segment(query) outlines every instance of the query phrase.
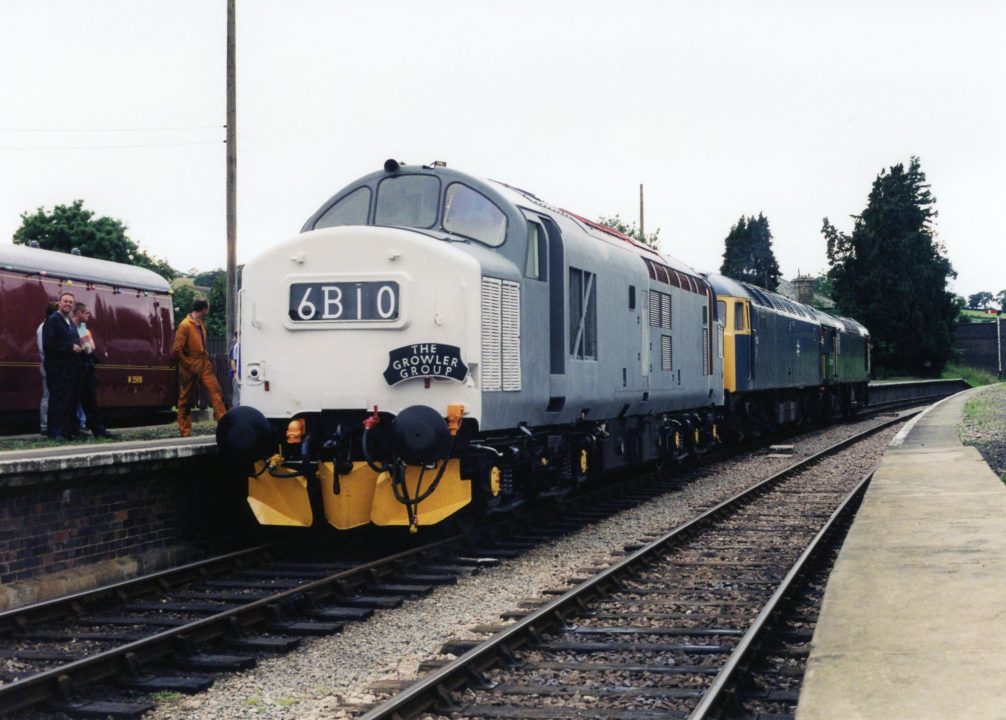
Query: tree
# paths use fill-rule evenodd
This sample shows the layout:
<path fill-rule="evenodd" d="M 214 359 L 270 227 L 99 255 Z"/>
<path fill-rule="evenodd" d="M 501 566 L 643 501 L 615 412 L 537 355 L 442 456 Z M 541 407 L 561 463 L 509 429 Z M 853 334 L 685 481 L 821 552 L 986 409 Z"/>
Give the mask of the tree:
<path fill-rule="evenodd" d="M 725 240 L 725 248 L 720 272 L 727 277 L 753 284 L 774 292 L 779 286 L 780 271 L 771 246 L 772 236 L 767 218 L 760 213 L 758 217 L 741 218 L 731 229 Z"/>
<path fill-rule="evenodd" d="M 994 297 L 1000 311 L 1006 310 L 1006 290 L 1002 290 Z"/>
<path fill-rule="evenodd" d="M 614 229 L 644 244 L 656 249 L 659 245 L 659 238 L 660 228 L 651 233 L 644 234 L 640 231 L 635 222 L 627 222 L 621 218 L 617 213 L 613 216 L 600 216 L 597 222 Z"/>
<path fill-rule="evenodd" d="M 208 298 L 210 306 L 210 311 L 205 320 L 207 335 L 226 336 L 226 292 L 227 282 L 226 273 L 221 273 L 213 283 Z"/>
<path fill-rule="evenodd" d="M 831 279 L 827 273 L 822 273 L 814 278 L 814 292 L 827 298 L 831 298 L 833 294 L 833 284 Z"/>
<path fill-rule="evenodd" d="M 192 285 L 182 284 L 174 288 L 172 292 L 172 302 L 174 315 L 174 319 L 176 327 L 182 320 L 192 309 L 194 301 L 198 298 L 198 293 Z"/>
<path fill-rule="evenodd" d="M 43 249 L 67 253 L 77 247 L 82 255 L 147 268 L 170 280 L 179 275 L 166 261 L 150 256 L 126 235 L 127 228 L 121 221 L 106 217 L 95 218 L 93 212 L 83 207 L 83 201 L 78 199 L 70 205 L 56 205 L 50 215 L 41 207 L 33 214 L 21 213 L 22 224 L 13 235 L 14 244 L 28 245 L 35 241 Z"/>
<path fill-rule="evenodd" d="M 963 313 L 967 306 L 967 302 L 963 296 L 958 295 L 954 295 L 953 300 L 957 308 L 958 315 L 957 316 L 957 322 L 960 324 L 967 324 L 972 322 L 971 317 Z"/>
<path fill-rule="evenodd" d="M 967 305 L 969 309 L 975 310 L 984 309 L 991 307 L 994 297 L 992 293 L 987 291 L 982 291 L 969 296 Z"/>
<path fill-rule="evenodd" d="M 867 206 L 861 215 L 853 216 L 854 226 L 851 234 L 840 233 L 825 217 L 822 232 L 827 241 L 827 251 L 834 290 L 833 297 L 841 313 L 856 318 L 870 330 L 875 368 L 921 374 L 936 373 L 950 357 L 957 309 L 953 294 L 947 288 L 947 280 L 956 275 L 934 230 L 935 203 L 918 158 L 913 156 L 907 170 L 901 163 L 882 171 L 873 183 Z"/>
<path fill-rule="evenodd" d="M 207 271 L 197 272 L 192 275 L 193 279 L 193 284 L 198 287 L 205 287 L 212 288 L 215 283 L 221 275 L 226 276 L 226 271 L 218 268 L 218 269 Z"/>

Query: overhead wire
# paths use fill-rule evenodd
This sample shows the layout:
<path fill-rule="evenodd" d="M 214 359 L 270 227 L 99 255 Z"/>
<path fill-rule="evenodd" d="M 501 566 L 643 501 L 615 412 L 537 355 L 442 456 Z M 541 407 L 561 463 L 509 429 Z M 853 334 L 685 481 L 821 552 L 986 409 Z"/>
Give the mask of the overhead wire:
<path fill-rule="evenodd" d="M 196 126 L 121 127 L 117 128 L 85 128 L 79 127 L 45 128 L 37 127 L 33 128 L 13 127 L 0 128 L 0 133 L 25 134 L 37 135 L 66 133 L 79 134 L 97 134 L 104 135 L 118 133 L 162 133 L 221 130 L 225 125 L 200 125 Z M 109 143 L 107 138 L 96 144 L 73 144 L 57 145 L 53 144 L 39 145 L 0 145 L 0 150 L 19 151 L 101 150 L 173 147 L 216 144 L 224 139 L 200 140 L 169 140 L 137 143 L 133 142 L 119 143 Z"/>
<path fill-rule="evenodd" d="M 0 132 L 46 133 L 53 132 L 94 133 L 117 132 L 151 132 L 174 131 L 187 131 L 221 129 L 226 125 L 206 125 L 204 126 L 149 127 L 117 128 L 0 128 Z"/>
<path fill-rule="evenodd" d="M 29 151 L 74 150 L 94 150 L 117 149 L 152 148 L 203 145 L 217 145 L 222 144 L 224 140 L 206 140 L 204 141 L 191 141 L 160 143 L 105 145 L 71 145 L 49 146 L 0 146 L 0 150 Z"/>

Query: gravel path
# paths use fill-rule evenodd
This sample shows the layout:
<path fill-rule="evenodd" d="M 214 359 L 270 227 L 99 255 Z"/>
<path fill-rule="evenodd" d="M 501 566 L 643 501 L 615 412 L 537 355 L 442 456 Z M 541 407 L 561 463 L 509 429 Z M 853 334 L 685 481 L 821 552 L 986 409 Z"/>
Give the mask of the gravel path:
<path fill-rule="evenodd" d="M 959 432 L 961 440 L 964 444 L 974 446 L 982 455 L 994 472 L 1006 481 L 1006 384 L 1000 384 L 989 386 L 976 393 L 966 404 Z"/>
<path fill-rule="evenodd" d="M 574 534 L 534 549 L 517 559 L 436 590 L 427 597 L 409 602 L 397 610 L 378 611 L 369 622 L 348 625 L 340 635 L 310 640 L 299 651 L 261 661 L 254 670 L 221 676 L 210 691 L 191 697 L 165 698 L 147 718 L 154 720 L 212 720 L 242 718 L 273 720 L 344 720 L 352 717 L 351 706 L 377 700 L 370 689 L 376 680 L 413 678 L 420 662 L 435 655 L 445 640 L 475 635 L 466 629 L 479 624 L 498 624 L 500 614 L 575 575 L 578 568 L 609 564 L 624 545 L 650 534 L 668 530 L 762 478 L 770 476 L 800 458 L 813 454 L 875 421 L 871 420 L 837 426 L 794 440 L 793 458 L 770 458 L 763 452 L 695 471 L 683 490 L 665 495 Z M 896 428 L 883 431 L 872 441 L 870 452 L 879 457 Z"/>

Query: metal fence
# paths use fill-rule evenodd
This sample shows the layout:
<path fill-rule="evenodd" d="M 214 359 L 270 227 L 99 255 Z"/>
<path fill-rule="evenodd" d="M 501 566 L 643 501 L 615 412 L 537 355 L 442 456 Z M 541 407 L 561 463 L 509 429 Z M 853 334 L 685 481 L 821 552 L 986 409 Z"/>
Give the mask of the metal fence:
<path fill-rule="evenodd" d="M 219 336 L 208 336 L 206 340 L 207 351 L 213 363 L 216 376 L 222 390 L 224 402 L 229 409 L 232 405 L 232 390 L 229 372 L 229 357 L 230 345 L 225 337 Z M 209 399 L 204 389 L 200 389 L 198 400 L 200 408 L 210 407 Z"/>

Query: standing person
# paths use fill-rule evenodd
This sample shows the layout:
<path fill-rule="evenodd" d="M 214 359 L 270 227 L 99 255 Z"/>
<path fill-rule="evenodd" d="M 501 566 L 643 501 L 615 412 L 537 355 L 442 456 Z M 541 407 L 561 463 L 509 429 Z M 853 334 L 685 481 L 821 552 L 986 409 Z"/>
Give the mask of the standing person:
<path fill-rule="evenodd" d="M 239 406 L 240 402 L 240 348 L 238 336 L 238 332 L 236 330 L 233 335 L 233 339 L 229 355 L 230 367 L 229 372 L 232 392 L 231 403 L 231 408 Z"/>
<path fill-rule="evenodd" d="M 45 322 L 58 308 L 58 303 L 50 301 L 47 305 L 43 320 L 36 329 L 36 339 L 40 360 L 40 369 L 42 392 L 40 403 L 40 434 L 46 436 L 48 433 L 48 416 L 49 394 L 45 370 L 45 356 L 43 344 L 43 329 Z"/>
<path fill-rule="evenodd" d="M 204 299 L 198 299 L 194 302 L 192 311 L 179 323 L 174 340 L 172 356 L 178 367 L 180 382 L 177 417 L 181 437 L 188 437 L 191 433 L 191 405 L 195 400 L 197 387 L 200 382 L 209 394 L 214 413 L 214 418 L 217 422 L 227 412 L 223 402 L 220 387 L 215 375 L 212 363 L 206 351 L 206 335 L 203 321 L 209 310 L 209 303 Z"/>
<path fill-rule="evenodd" d="M 106 428 L 98 408 L 97 399 L 97 382 L 95 365 L 98 362 L 94 337 L 87 325 L 91 318 L 91 314 L 86 304 L 78 302 L 74 305 L 73 319 L 84 351 L 81 355 L 80 400 L 80 405 L 86 415 L 86 428 L 90 430 L 95 437 L 103 437 L 108 438 L 115 437 Z"/>
<path fill-rule="evenodd" d="M 70 319 L 75 301 L 73 293 L 65 292 L 59 296 L 58 310 L 50 315 L 44 324 L 42 333 L 45 371 L 49 394 L 47 431 L 50 438 L 76 439 L 79 434 L 76 412 L 79 400 L 80 355 L 83 351 L 77 330 Z"/>

